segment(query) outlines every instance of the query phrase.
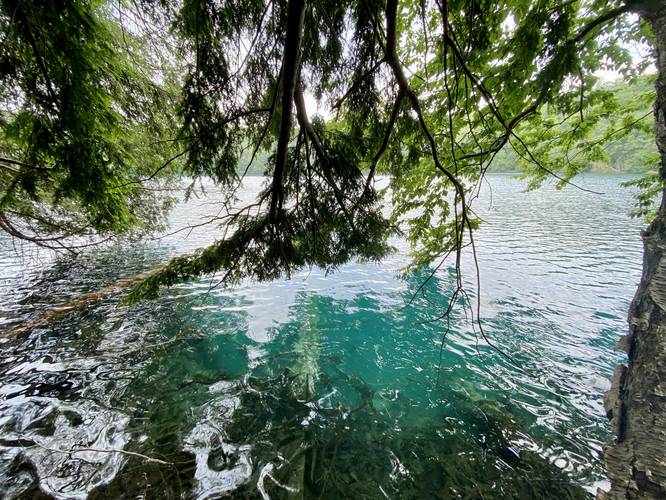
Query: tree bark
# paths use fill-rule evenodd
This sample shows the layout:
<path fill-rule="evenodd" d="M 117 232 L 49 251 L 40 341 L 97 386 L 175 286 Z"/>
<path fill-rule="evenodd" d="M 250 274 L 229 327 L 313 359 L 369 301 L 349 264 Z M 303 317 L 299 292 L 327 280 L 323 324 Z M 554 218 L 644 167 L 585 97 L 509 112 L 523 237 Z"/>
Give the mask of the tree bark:
<path fill-rule="evenodd" d="M 287 11 L 287 28 L 284 47 L 282 70 L 281 121 L 276 154 L 275 165 L 272 183 L 272 195 L 270 207 L 270 222 L 275 222 L 282 207 L 284 199 L 283 179 L 287 160 L 288 147 L 292 129 L 292 113 L 294 94 L 300 67 L 300 56 L 305 8 L 305 0 L 289 0 Z"/>
<path fill-rule="evenodd" d="M 666 195 L 662 191 L 662 201 L 655 219 L 643 233 L 644 250 L 642 278 L 629 311 L 629 334 L 621 339 L 617 347 L 628 353 L 628 365 L 616 367 L 609 393 L 605 397 L 604 404 L 616 438 L 615 443 L 606 447 L 605 455 L 611 486 L 610 492 L 598 491 L 598 499 L 666 499 Z M 661 0 L 630 2 L 631 9 L 637 12 L 651 25 L 656 44 L 658 77 L 656 82 L 655 121 L 656 140 L 660 156 L 660 177 L 666 181 L 666 7 Z"/>

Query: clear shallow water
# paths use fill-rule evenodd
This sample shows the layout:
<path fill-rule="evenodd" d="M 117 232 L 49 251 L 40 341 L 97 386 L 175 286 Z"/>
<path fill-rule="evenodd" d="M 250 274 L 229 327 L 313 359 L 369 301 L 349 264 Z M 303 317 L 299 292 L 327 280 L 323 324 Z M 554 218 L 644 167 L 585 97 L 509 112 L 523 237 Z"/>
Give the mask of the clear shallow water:
<path fill-rule="evenodd" d="M 113 498 L 323 497 L 330 498 L 582 498 L 605 481 L 600 447 L 611 438 L 601 402 L 614 365 L 623 358 L 611 348 L 625 329 L 626 311 L 640 277 L 640 223 L 626 218 L 632 192 L 619 186 L 623 176 L 587 175 L 578 184 L 607 193 L 601 197 L 572 189 L 522 193 L 522 183 L 506 175 L 493 175 L 475 209 L 486 221 L 477 235 L 482 276 L 482 314 L 487 335 L 528 372 L 519 371 L 479 339 L 459 309 L 439 354 L 446 325 L 437 321 L 452 290 L 453 272 L 444 266 L 406 308 L 429 271 L 400 278 L 399 271 L 408 261 L 403 244 L 396 242 L 399 252 L 381 264 L 350 264 L 328 277 L 316 269 L 275 283 L 247 284 L 232 290 L 211 289 L 211 279 L 187 283 L 166 291 L 159 300 L 127 307 L 118 293 L 16 339 L 9 334 L 17 324 L 57 305 L 209 242 L 216 234 L 210 227 L 181 232 L 143 246 L 109 249 L 71 260 L 17 251 L 8 240 L 0 240 L 0 324 L 3 354 L 0 364 L 0 488 L 6 497 Z M 216 213 L 210 197 L 176 209 L 172 217 L 174 230 Z M 243 196 L 249 196 L 260 187 L 260 179 L 250 179 Z M 117 451 L 140 453 L 164 463 Z M 469 261 L 464 272 L 472 278 L 474 269 Z"/>

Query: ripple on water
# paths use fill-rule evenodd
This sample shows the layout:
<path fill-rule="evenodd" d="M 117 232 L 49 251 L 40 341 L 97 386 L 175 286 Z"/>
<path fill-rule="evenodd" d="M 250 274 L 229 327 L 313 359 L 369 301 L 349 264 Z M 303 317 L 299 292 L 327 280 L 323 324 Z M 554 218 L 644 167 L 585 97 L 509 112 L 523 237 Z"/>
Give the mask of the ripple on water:
<path fill-rule="evenodd" d="M 625 312 L 640 276 L 639 224 L 626 218 L 631 192 L 611 189 L 624 178 L 591 175 L 581 181 L 613 195 L 601 197 L 573 190 L 520 193 L 521 185 L 509 176 L 493 175 L 493 206 L 482 197 L 476 211 L 487 221 L 477 235 L 482 283 L 481 308 L 487 337 L 512 360 L 486 344 L 459 306 L 448 323 L 439 318 L 453 289 L 453 271 L 445 265 L 421 291 L 427 271 L 400 278 L 399 270 L 409 261 L 403 251 L 379 265 L 351 263 L 330 276 L 316 269 L 268 284 L 244 283 L 231 291 L 212 287 L 210 279 L 188 282 L 164 292 L 158 300 L 127 307 L 116 294 L 17 339 L 5 334 L 0 365 L 0 479 L 5 496 L 20 498 L 42 492 L 59 498 L 108 498 L 154 495 L 210 498 L 230 493 L 278 498 L 303 487 L 309 496 L 427 497 L 485 494 L 487 498 L 579 498 L 606 481 L 600 448 L 610 437 L 601 402 L 613 365 L 622 358 L 611 349 L 625 328 Z M 0 329 L 11 332 L 12 325 L 34 317 L 65 301 L 155 265 L 170 255 L 201 247 L 217 233 L 198 229 L 186 240 L 181 233 L 145 246 L 114 248 L 72 260 L 25 252 L 17 257 L 8 241 L 0 240 Z M 178 207 L 172 217 L 174 227 L 202 219 L 213 207 L 204 203 L 192 208 Z M 467 254 L 463 272 L 472 291 L 474 269 Z M 261 181 L 250 180 L 243 197 L 256 193 Z M 118 451 L 140 453 L 167 464 Z"/>

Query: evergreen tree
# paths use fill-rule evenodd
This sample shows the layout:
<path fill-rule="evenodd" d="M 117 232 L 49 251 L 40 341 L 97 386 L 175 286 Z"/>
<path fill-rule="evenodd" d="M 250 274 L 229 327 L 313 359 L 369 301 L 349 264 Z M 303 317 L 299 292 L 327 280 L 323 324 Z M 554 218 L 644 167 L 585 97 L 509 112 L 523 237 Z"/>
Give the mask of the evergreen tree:
<path fill-rule="evenodd" d="M 169 201 L 157 191 L 163 185 L 146 181 L 174 148 L 170 143 L 159 143 L 175 126 L 176 93 L 168 90 L 173 77 L 164 71 L 155 71 L 152 66 L 156 62 L 141 50 L 141 38 L 124 31 L 116 20 L 111 6 L 99 1 L 19 1 L 2 2 L 0 20 L 0 91 L 2 106 L 0 110 L 0 228 L 11 235 L 51 248 L 72 250 L 107 237 L 136 233 L 161 223 Z"/>
<path fill-rule="evenodd" d="M 237 163 L 243 148 L 270 152 L 266 175 L 271 179 L 254 204 L 234 210 L 222 221 L 234 230 L 229 236 L 194 255 L 176 258 L 133 291 L 135 296 L 152 296 L 164 285 L 221 270 L 226 284 L 247 276 L 265 281 L 310 264 L 330 269 L 352 259 L 380 259 L 389 252 L 388 237 L 400 230 L 413 246 L 414 266 L 435 263 L 435 270 L 451 255 L 459 277 L 450 305 L 464 294 L 460 272 L 463 246 L 474 245 L 474 201 L 482 178 L 494 157 L 508 145 L 528 164 L 534 186 L 553 176 L 562 187 L 593 160 L 606 157 L 603 142 L 593 136 L 600 120 L 617 129 L 639 126 L 633 107 L 619 106 L 611 91 L 596 85 L 596 71 L 608 68 L 634 79 L 650 61 L 633 62 L 628 45 L 637 41 L 657 49 L 657 92 L 645 98 L 655 99 L 661 184 L 664 174 L 666 88 L 666 12 L 660 0 L 499 0 L 317 0 L 209 0 L 104 2 L 92 0 L 1 0 L 0 84 L 3 124 L 1 169 L 0 229 L 50 247 L 68 236 L 86 234 L 127 234 L 155 223 L 162 211 L 151 182 L 178 173 L 194 179 L 211 178 L 223 188 L 223 203 L 231 203 L 238 182 Z M 662 207 L 647 234 L 646 272 L 633 306 L 630 363 L 648 360 L 651 367 L 623 374 L 615 383 L 623 388 L 621 402 L 650 400 L 666 364 L 666 346 L 660 314 L 661 250 L 666 243 L 666 215 Z M 666 491 L 664 465 L 654 461 L 639 427 L 654 406 L 634 403 L 635 412 L 609 405 L 621 436 L 610 471 L 616 495 Z M 330 105 L 335 121 L 308 116 L 305 101 L 307 91 Z M 389 174 L 392 214 L 386 218 L 374 180 L 379 173 Z M 173 87 L 181 87 L 177 104 L 173 99 Z M 178 135 L 166 136 L 178 123 Z"/>

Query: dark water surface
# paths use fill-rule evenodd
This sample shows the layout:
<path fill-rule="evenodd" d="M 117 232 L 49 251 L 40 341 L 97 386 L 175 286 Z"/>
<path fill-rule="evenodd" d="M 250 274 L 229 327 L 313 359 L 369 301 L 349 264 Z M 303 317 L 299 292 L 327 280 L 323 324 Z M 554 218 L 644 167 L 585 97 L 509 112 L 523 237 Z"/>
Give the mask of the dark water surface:
<path fill-rule="evenodd" d="M 612 347 L 625 329 L 626 311 L 641 274 L 640 222 L 627 218 L 632 192 L 619 186 L 625 176 L 585 175 L 577 182 L 606 194 L 595 195 L 572 189 L 522 193 L 523 183 L 507 175 L 493 175 L 475 209 L 486 221 L 477 235 L 482 279 L 482 314 L 487 335 L 527 371 L 522 373 L 480 339 L 459 308 L 439 354 L 446 323 L 436 320 L 446 306 L 454 281 L 453 271 L 445 266 L 405 308 L 429 272 L 400 277 L 399 272 L 408 261 L 405 245 L 396 240 L 399 252 L 381 264 L 349 264 L 328 277 L 317 269 L 274 283 L 244 285 L 230 290 L 212 288 L 210 278 L 167 289 L 159 300 L 126 307 L 119 293 L 16 338 L 11 332 L 19 323 L 64 302 L 211 241 L 218 233 L 209 227 L 179 233 L 143 246 L 109 248 L 73 259 L 55 259 L 0 239 L 0 490 L 7 498 L 313 498 L 583 498 L 605 482 L 601 446 L 611 438 L 601 401 L 614 365 L 623 359 Z M 195 223 L 216 212 L 213 193 L 173 212 L 173 229 Z M 244 196 L 257 192 L 261 179 L 248 180 Z M 464 271 L 472 284 L 473 266 L 467 261 Z"/>

